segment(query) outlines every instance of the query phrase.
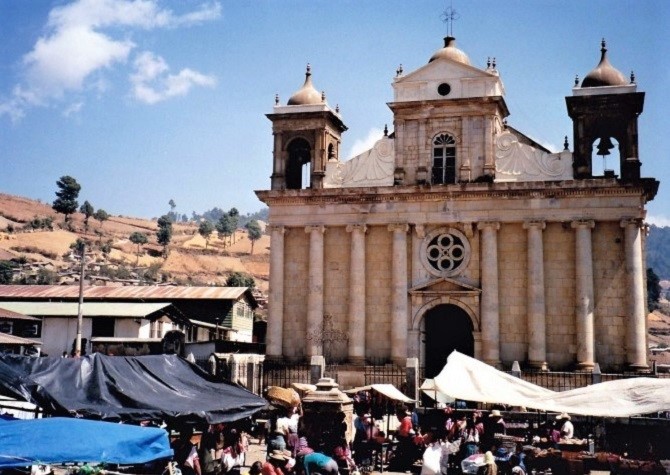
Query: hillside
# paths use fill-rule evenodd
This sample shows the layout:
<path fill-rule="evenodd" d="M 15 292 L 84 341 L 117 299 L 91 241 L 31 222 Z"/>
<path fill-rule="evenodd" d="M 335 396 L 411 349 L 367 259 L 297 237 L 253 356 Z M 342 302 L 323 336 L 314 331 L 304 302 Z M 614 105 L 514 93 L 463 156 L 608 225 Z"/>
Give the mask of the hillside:
<path fill-rule="evenodd" d="M 196 223 L 175 223 L 167 258 L 162 257 L 162 247 L 156 243 L 156 221 L 110 215 L 108 220 L 101 222 L 91 218 L 86 229 L 83 213 L 74 213 L 69 227 L 65 227 L 63 217 L 52 210 L 50 204 L 0 193 L 0 260 L 10 260 L 21 263 L 20 275 L 30 282 L 40 274 L 58 278 L 57 282 L 67 283 L 73 281 L 77 266 L 69 247 L 80 237 L 91 243 L 93 261 L 86 275 L 101 278 L 93 283 L 110 283 L 109 279 L 123 282 L 152 279 L 158 282 L 172 282 L 197 285 L 223 285 L 231 272 L 244 272 L 253 276 L 259 289 L 266 293 L 269 270 L 269 236 L 264 235 L 254 244 L 254 254 L 250 253 L 251 243 L 245 230 L 239 229 L 230 243 L 225 243 L 214 234 L 207 245 L 198 233 Z M 136 231 L 145 233 L 150 241 L 137 253 L 137 245 L 130 242 L 129 235 Z M 48 228 L 50 217 L 52 230 Z"/>

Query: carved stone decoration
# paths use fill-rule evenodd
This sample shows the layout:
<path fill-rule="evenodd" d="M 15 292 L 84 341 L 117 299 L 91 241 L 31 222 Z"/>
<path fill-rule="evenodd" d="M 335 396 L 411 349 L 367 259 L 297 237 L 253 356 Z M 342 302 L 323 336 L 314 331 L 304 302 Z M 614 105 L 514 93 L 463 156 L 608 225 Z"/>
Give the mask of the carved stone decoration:
<path fill-rule="evenodd" d="M 564 151 L 559 153 L 549 153 L 537 147 L 521 142 L 515 134 L 509 131 L 504 131 L 496 137 L 496 181 L 543 181 L 572 179 L 572 153 Z"/>
<path fill-rule="evenodd" d="M 457 275 L 463 272 L 467 267 L 471 253 L 470 244 L 468 238 L 461 232 L 452 228 L 440 228 L 430 233 L 424 238 L 421 250 L 421 260 L 425 268 L 434 276 L 445 277 Z"/>
<path fill-rule="evenodd" d="M 328 162 L 327 167 L 324 186 L 327 188 L 354 187 L 383 186 L 392 186 L 394 178 L 395 158 L 394 140 L 384 136 L 370 149 L 356 156 L 345 162 Z"/>

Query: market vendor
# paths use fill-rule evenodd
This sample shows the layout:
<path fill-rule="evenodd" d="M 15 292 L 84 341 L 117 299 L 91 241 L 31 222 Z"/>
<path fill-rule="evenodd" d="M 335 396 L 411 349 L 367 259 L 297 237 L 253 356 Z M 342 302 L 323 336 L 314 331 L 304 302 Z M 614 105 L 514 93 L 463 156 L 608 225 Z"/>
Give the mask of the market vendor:
<path fill-rule="evenodd" d="M 557 421 L 562 422 L 560 429 L 560 435 L 562 439 L 570 439 L 574 438 L 574 427 L 571 421 L 571 416 L 566 413 L 561 413 L 556 417 Z"/>

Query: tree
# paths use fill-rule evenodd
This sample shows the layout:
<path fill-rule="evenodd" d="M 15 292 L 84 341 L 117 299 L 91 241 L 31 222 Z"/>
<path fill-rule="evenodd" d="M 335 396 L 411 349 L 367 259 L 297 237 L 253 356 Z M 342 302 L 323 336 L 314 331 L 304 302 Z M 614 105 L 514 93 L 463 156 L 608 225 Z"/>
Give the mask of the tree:
<path fill-rule="evenodd" d="M 248 237 L 251 242 L 251 250 L 250 254 L 253 254 L 255 242 L 260 239 L 262 235 L 262 231 L 260 225 L 256 220 L 251 220 L 246 226 Z"/>
<path fill-rule="evenodd" d="M 92 205 L 86 200 L 81 206 L 79 210 L 79 211 L 85 215 L 84 221 L 85 231 L 88 232 L 88 227 L 89 219 L 94 213 L 94 209 Z"/>
<path fill-rule="evenodd" d="M 233 233 L 235 229 L 234 224 L 229 214 L 225 214 L 221 216 L 216 224 L 216 228 L 220 239 L 224 239 L 224 248 L 226 244 L 225 238 L 230 237 Z"/>
<path fill-rule="evenodd" d="M 94 218 L 100 222 L 100 226 L 102 229 L 102 226 L 103 222 L 109 219 L 109 215 L 106 211 L 102 209 L 98 209 L 93 216 Z"/>
<path fill-rule="evenodd" d="M 164 215 L 159 218 L 157 223 L 158 227 L 157 232 L 157 240 L 159 244 L 163 246 L 163 254 L 166 259 L 168 246 L 171 240 L 173 230 L 172 229 L 172 222 L 168 215 Z"/>
<path fill-rule="evenodd" d="M 206 249 L 207 249 L 210 237 L 214 230 L 214 225 L 213 227 L 212 223 L 207 220 L 205 220 L 200 223 L 198 231 L 201 236 L 205 239 L 206 243 Z"/>
<path fill-rule="evenodd" d="M 242 272 L 232 272 L 228 277 L 225 285 L 228 287 L 247 287 L 251 289 L 255 288 L 255 282 L 254 278 L 250 275 Z"/>
<path fill-rule="evenodd" d="M 170 199 L 168 204 L 169 204 L 171 210 L 173 213 L 176 207 L 176 204 L 174 200 L 175 199 Z"/>
<path fill-rule="evenodd" d="M 10 261 L 0 261 L 0 284 L 4 285 L 12 283 L 13 277 L 13 267 Z"/>
<path fill-rule="evenodd" d="M 658 302 L 660 298 L 661 294 L 660 280 L 658 276 L 652 268 L 647 268 L 647 298 L 648 310 L 652 311 L 658 308 Z"/>
<path fill-rule="evenodd" d="M 69 216 L 78 210 L 78 202 L 77 200 L 81 187 L 73 177 L 69 176 L 62 176 L 56 183 L 59 189 L 56 193 L 57 198 L 53 201 L 52 208 L 58 213 L 64 214 L 66 224 L 69 220 Z"/>
<path fill-rule="evenodd" d="M 139 258 L 141 250 L 142 245 L 147 243 L 148 239 L 146 234 L 136 231 L 129 236 L 129 240 L 133 243 L 137 245 L 137 255 L 136 266 L 140 265 L 139 264 Z"/>
<path fill-rule="evenodd" d="M 232 239 L 234 243 L 236 239 L 236 233 L 235 233 L 238 227 L 239 223 L 239 211 L 235 208 L 234 207 L 229 210 L 228 215 L 233 229 L 232 234 Z"/>

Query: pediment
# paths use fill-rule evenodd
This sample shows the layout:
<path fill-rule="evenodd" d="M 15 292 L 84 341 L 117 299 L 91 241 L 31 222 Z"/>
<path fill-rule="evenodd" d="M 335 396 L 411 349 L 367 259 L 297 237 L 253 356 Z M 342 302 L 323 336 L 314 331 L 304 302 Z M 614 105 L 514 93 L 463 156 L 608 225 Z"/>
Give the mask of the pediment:
<path fill-rule="evenodd" d="M 455 279 L 446 277 L 442 277 L 422 283 L 408 290 L 410 294 L 425 294 L 454 295 L 477 295 L 481 293 L 481 289 Z"/>
<path fill-rule="evenodd" d="M 404 76 L 395 78 L 393 85 L 394 91 L 394 102 L 399 102 L 487 97 L 504 96 L 504 87 L 497 71 L 490 69 L 484 70 L 468 65 L 447 59 L 438 59 Z M 438 93 L 438 86 L 445 83 L 449 84 L 450 90 L 446 95 Z"/>
<path fill-rule="evenodd" d="M 491 78 L 496 77 L 494 74 L 478 68 L 458 62 L 440 58 L 433 61 L 408 74 L 397 79 L 396 84 L 418 81 L 444 80 L 453 79 L 476 78 Z"/>

